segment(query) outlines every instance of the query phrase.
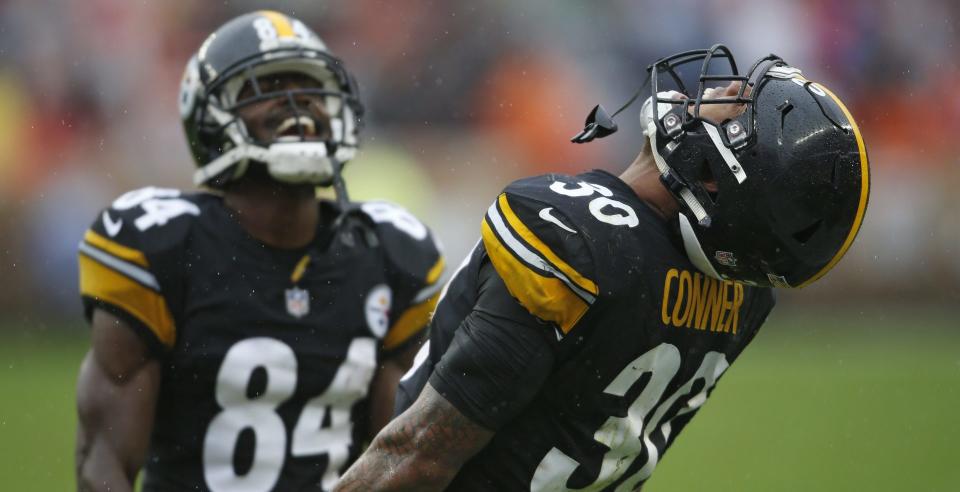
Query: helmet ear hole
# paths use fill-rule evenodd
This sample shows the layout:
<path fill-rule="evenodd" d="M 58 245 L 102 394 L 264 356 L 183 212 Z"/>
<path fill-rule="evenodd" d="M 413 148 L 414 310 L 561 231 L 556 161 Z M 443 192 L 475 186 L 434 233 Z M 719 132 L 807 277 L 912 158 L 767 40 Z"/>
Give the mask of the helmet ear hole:
<path fill-rule="evenodd" d="M 699 173 L 699 180 L 704 189 L 713 203 L 716 204 L 719 190 L 716 177 L 712 170 L 708 159 L 703 159 L 700 166 Z"/>
<path fill-rule="evenodd" d="M 807 243 L 814 233 L 819 229 L 822 224 L 823 220 L 822 219 L 818 219 L 811 224 L 804 228 L 792 234 L 793 238 L 802 245 Z"/>

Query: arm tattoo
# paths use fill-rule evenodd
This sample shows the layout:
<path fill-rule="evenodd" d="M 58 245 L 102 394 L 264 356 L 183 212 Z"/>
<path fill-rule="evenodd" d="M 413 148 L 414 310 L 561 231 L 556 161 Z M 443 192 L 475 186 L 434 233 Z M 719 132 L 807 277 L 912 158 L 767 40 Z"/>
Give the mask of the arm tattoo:
<path fill-rule="evenodd" d="M 335 490 L 340 492 L 366 490 L 386 491 L 391 490 L 428 491 L 441 490 L 449 484 L 464 463 L 483 448 L 495 433 L 473 422 L 448 402 L 428 384 L 413 406 L 385 427 L 367 450 L 347 472 Z"/>

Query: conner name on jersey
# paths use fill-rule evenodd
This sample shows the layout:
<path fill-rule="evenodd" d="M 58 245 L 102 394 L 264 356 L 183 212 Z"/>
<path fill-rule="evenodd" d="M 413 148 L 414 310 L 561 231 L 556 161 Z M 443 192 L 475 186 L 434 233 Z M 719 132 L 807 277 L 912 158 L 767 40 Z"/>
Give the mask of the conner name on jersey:
<path fill-rule="evenodd" d="M 744 288 L 742 284 L 726 280 L 722 281 L 706 276 L 701 273 L 673 268 L 667 271 L 664 280 L 663 297 L 661 307 L 661 320 L 665 325 L 683 328 L 691 328 L 713 332 L 736 334 L 744 298 Z"/>

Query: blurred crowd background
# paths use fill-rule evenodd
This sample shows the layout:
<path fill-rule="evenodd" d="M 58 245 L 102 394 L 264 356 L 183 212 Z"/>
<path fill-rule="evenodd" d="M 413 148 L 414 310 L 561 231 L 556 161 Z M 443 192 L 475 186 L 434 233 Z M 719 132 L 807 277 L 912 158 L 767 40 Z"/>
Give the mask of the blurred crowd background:
<path fill-rule="evenodd" d="M 625 168 L 642 145 L 635 105 L 619 118 L 620 133 L 581 147 L 568 142 L 597 102 L 612 111 L 629 98 L 644 79 L 646 65 L 661 56 L 723 42 L 731 47 L 742 67 L 773 51 L 846 100 L 861 127 L 871 156 L 873 188 L 864 226 L 844 261 L 824 279 L 800 292 L 780 291 L 780 308 L 655 475 L 651 490 L 893 490 L 956 491 L 958 482 L 956 409 L 960 407 L 960 213 L 957 206 L 960 187 L 960 2 L 953 0 L 293 0 L 278 2 L 238 0 L 0 0 L 0 473 L 6 490 L 72 490 L 75 373 L 88 344 L 77 292 L 76 246 L 97 212 L 124 191 L 149 185 L 191 189 L 192 164 L 182 132 L 176 102 L 183 65 L 209 32 L 234 15 L 266 7 L 293 14 L 313 26 L 356 75 L 368 110 L 362 153 L 347 167 L 347 184 L 354 199 L 387 198 L 410 209 L 438 233 L 454 266 L 475 242 L 484 211 L 504 184 L 524 175 L 601 168 L 616 172 Z"/>
<path fill-rule="evenodd" d="M 801 295 L 786 292 L 784 301 L 802 306 L 828 303 L 935 303 L 956 307 L 960 302 L 960 226 L 955 198 L 960 179 L 956 136 L 960 133 L 959 3 L 954 0 L 895 1 L 763 0 L 613 0 L 601 2 L 566 0 L 382 0 L 253 2 L 249 1 L 4 0 L 0 10 L 0 313 L 29 323 L 78 318 L 75 254 L 77 242 L 100 208 L 126 190 L 148 185 L 190 188 L 192 167 L 178 117 L 176 97 L 183 64 L 211 30 L 235 14 L 270 7 L 295 15 L 314 27 L 358 77 L 368 112 L 363 151 L 348 167 L 348 186 L 356 198 L 388 198 L 406 206 L 438 232 L 454 265 L 476 239 L 483 211 L 501 187 L 516 177 L 549 171 L 572 172 L 597 167 L 617 172 L 628 164 L 642 143 L 636 120 L 639 105 L 620 118 L 621 133 L 582 147 L 569 143 L 594 103 L 615 110 L 641 84 L 647 64 L 660 56 L 722 42 L 729 45 L 744 67 L 763 54 L 775 52 L 847 100 L 866 137 L 873 171 L 873 188 L 866 220 L 858 241 L 836 271 Z"/>

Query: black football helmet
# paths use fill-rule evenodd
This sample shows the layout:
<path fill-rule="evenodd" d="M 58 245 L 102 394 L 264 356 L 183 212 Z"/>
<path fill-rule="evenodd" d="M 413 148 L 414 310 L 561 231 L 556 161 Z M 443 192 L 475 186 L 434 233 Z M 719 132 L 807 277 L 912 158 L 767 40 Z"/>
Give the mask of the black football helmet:
<path fill-rule="evenodd" d="M 181 116 L 190 147 L 198 168 L 193 178 L 196 184 L 217 188 L 243 175 L 251 161 L 263 163 L 273 178 L 283 182 L 328 185 L 334 182 L 340 166 L 355 155 L 363 111 L 354 79 L 344 68 L 340 60 L 330 54 L 322 40 L 299 20 L 274 11 L 258 11 L 234 18 L 211 34 L 187 64 L 181 84 L 179 103 Z M 272 98 L 281 98 L 289 103 L 291 117 L 281 125 L 298 129 L 265 141 L 254 139 L 238 112 L 249 105 Z M 315 87 L 292 89 L 277 89 L 258 83 L 258 78 L 274 74 L 293 74 L 317 81 Z M 300 100 L 310 97 L 321 102 L 323 117 L 304 109 Z M 238 98 L 244 86 L 253 95 Z M 321 126 L 324 130 L 307 132 Z"/>
<path fill-rule="evenodd" d="M 862 224 L 869 196 L 869 167 L 865 144 L 854 119 L 838 97 L 821 85 L 808 80 L 774 54 L 761 58 L 742 76 L 738 71 L 732 54 L 724 45 L 716 45 L 709 49 L 684 52 L 658 60 L 649 67 L 651 95 L 641 110 L 641 119 L 664 184 L 681 203 L 680 230 L 688 256 L 699 269 L 712 276 L 760 286 L 803 287 L 825 275 L 848 250 Z M 707 104 L 740 104 L 743 113 L 724 121 L 714 121 L 700 113 Z M 735 81 L 742 83 L 736 96 L 715 97 L 714 88 Z M 692 67 L 697 74 L 687 77 Z"/>

